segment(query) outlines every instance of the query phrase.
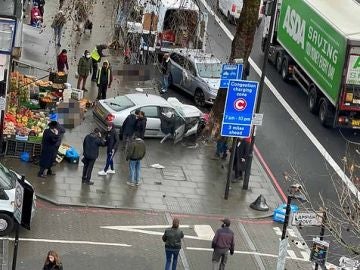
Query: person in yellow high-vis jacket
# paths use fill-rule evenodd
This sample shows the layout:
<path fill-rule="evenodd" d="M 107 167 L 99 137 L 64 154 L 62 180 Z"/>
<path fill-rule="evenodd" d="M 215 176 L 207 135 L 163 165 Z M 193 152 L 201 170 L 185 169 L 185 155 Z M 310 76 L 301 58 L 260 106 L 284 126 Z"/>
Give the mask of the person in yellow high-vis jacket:
<path fill-rule="evenodd" d="M 98 69 L 98 63 L 102 62 L 101 61 L 101 58 L 104 57 L 103 50 L 107 48 L 108 46 L 104 44 L 100 45 L 97 45 L 91 53 L 92 67 L 93 69 L 92 76 L 91 80 L 95 82 L 97 81 L 97 77 L 96 77 Z"/>
<path fill-rule="evenodd" d="M 102 99 L 106 99 L 107 88 L 109 88 L 111 87 L 112 79 L 112 73 L 109 62 L 106 59 L 103 63 L 102 67 L 98 69 L 97 74 L 97 78 L 98 94 L 97 98 L 98 100 Z"/>

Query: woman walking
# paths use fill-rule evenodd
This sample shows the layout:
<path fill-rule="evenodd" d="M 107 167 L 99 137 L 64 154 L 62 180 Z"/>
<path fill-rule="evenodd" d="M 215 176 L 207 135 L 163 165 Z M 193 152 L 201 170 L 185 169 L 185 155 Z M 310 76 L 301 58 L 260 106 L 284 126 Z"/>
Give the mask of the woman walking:
<path fill-rule="evenodd" d="M 178 257 L 181 247 L 181 239 L 185 237 L 184 236 L 183 232 L 179 229 L 179 221 L 178 217 L 173 219 L 173 224 L 171 228 L 166 229 L 164 234 L 162 237 L 162 239 L 165 243 L 166 262 L 165 266 L 165 270 L 170 270 L 170 266 L 172 263 L 172 270 L 176 270 Z"/>
<path fill-rule="evenodd" d="M 47 255 L 43 268 L 43 270 L 63 270 L 63 267 L 61 262 L 60 261 L 59 255 L 54 251 L 50 250 Z"/>

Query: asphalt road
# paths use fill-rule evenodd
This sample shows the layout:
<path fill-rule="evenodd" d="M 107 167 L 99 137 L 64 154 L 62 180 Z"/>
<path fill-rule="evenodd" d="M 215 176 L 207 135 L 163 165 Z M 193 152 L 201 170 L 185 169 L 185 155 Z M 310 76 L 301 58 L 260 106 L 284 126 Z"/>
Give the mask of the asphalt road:
<path fill-rule="evenodd" d="M 316 207 L 320 206 L 320 192 L 325 201 L 336 201 L 336 195 L 330 179 L 334 172 L 327 162 L 303 131 L 271 92 L 265 84 L 262 100 L 261 111 L 264 115 L 263 125 L 258 129 L 256 144 L 284 191 L 294 182 L 302 183 L 308 192 L 312 202 Z M 349 155 L 360 163 L 360 156 L 357 152 L 360 148 L 360 130 L 336 129 L 325 128 L 321 125 L 317 116 L 312 114 L 307 110 L 306 101 L 306 95 L 296 84 L 284 82 L 271 64 L 267 64 L 267 76 L 285 100 L 324 147 L 329 154 L 342 169 L 344 156 Z M 207 51 L 212 53 L 223 61 L 227 60 L 230 53 L 231 41 L 228 36 L 215 20 L 213 16 L 209 15 L 208 28 L 208 38 Z M 255 34 L 255 39 L 251 57 L 258 66 L 262 67 L 263 55 L 260 48 L 262 33 L 262 24 Z M 303 237 L 310 242 L 314 235 L 318 235 L 318 228 L 310 230 L 303 230 Z M 337 259 L 338 255 L 344 251 L 334 244 L 329 258 Z M 221 19 L 233 35 L 235 32 L 235 26 L 229 25 L 221 14 L 216 10 L 217 16 Z M 253 68 L 248 79 L 257 81 L 260 79 Z M 215 0 L 207 0 L 208 5 L 215 11 Z M 181 93 L 176 89 L 170 93 L 181 98 Z M 181 99 L 191 103 L 190 97 L 183 96 Z M 348 239 L 344 239 L 351 241 L 357 241 L 357 239 Z"/>
<path fill-rule="evenodd" d="M 165 261 L 164 250 L 164 245 L 161 238 L 165 227 L 169 227 L 170 215 L 162 212 L 84 208 L 67 208 L 53 206 L 43 202 L 39 202 L 39 208 L 33 221 L 31 231 L 21 229 L 17 265 L 17 269 L 41 269 L 48 250 L 56 250 L 60 255 L 65 269 L 75 269 L 79 270 L 92 269 L 119 269 L 154 270 L 163 269 Z M 280 228 L 269 219 L 260 219 L 256 220 L 233 220 L 231 226 L 235 234 L 235 255 L 230 257 L 226 269 L 239 269 L 240 263 L 244 269 L 275 269 L 276 262 L 277 246 Z M 215 232 L 221 225 L 219 217 L 179 215 L 185 236 L 183 243 L 184 254 L 178 264 L 178 269 L 184 269 L 184 264 L 195 270 L 207 270 L 211 268 L 211 241 Z M 287 270 L 309 269 L 309 264 L 303 260 L 308 257 L 301 244 L 295 245 L 298 241 L 292 231 L 292 235 L 289 247 L 290 252 L 287 261 Z M 10 258 L 12 258 L 12 251 L 13 241 L 10 241 Z"/>

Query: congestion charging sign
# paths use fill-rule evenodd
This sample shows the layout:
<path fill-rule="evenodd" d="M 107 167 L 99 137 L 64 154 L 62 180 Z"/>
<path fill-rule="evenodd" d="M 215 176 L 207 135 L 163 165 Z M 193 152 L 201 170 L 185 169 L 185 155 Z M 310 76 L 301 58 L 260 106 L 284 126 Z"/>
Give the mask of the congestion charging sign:
<path fill-rule="evenodd" d="M 255 105 L 257 98 L 258 82 L 249 81 L 241 80 L 230 80 L 226 99 L 221 130 L 221 136 L 230 137 L 248 138 L 250 136 L 253 116 L 254 115 Z"/>

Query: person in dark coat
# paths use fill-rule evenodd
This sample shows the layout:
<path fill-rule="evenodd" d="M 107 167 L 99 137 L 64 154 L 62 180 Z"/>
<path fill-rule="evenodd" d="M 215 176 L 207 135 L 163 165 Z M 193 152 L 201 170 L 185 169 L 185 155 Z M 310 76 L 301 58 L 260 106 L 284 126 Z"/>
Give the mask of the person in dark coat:
<path fill-rule="evenodd" d="M 144 139 L 146 127 L 147 119 L 145 116 L 145 114 L 142 110 L 141 112 L 140 110 L 138 118 L 136 122 L 135 132 L 139 134 L 139 137 L 142 139 Z"/>
<path fill-rule="evenodd" d="M 235 153 L 234 166 L 233 168 L 235 173 L 235 179 L 232 180 L 232 182 L 237 182 L 243 178 L 243 171 L 245 171 L 246 167 L 246 163 L 249 153 L 250 147 L 250 143 L 249 139 L 242 139 L 237 142 Z"/>
<path fill-rule="evenodd" d="M 50 250 L 47 255 L 43 268 L 43 270 L 63 270 L 63 267 L 61 262 L 60 261 L 59 255 L 54 251 L 52 250 Z"/>
<path fill-rule="evenodd" d="M 95 162 L 98 157 L 99 153 L 99 148 L 100 146 L 104 146 L 106 145 L 105 141 L 101 139 L 101 134 L 99 129 L 95 127 L 94 131 L 86 136 L 83 142 L 83 157 L 82 161 L 84 164 L 82 176 L 82 182 L 83 184 L 92 185 L 95 183 L 91 181 L 90 181 L 93 168 Z"/>
<path fill-rule="evenodd" d="M 160 115 L 161 127 L 161 131 L 165 134 L 164 138 L 160 141 L 160 143 L 164 143 L 166 139 L 172 136 L 174 136 L 175 132 L 176 119 L 175 118 L 174 112 L 170 111 L 163 111 Z"/>
<path fill-rule="evenodd" d="M 108 48 L 108 46 L 104 44 L 100 44 L 102 45 L 97 45 L 91 53 L 92 66 L 93 68 L 92 76 L 91 80 L 94 82 L 97 82 L 97 79 L 98 63 L 102 62 L 101 61 L 102 57 L 105 57 L 103 50 Z"/>
<path fill-rule="evenodd" d="M 39 166 L 40 164 L 40 169 L 38 173 L 38 176 L 44 178 L 46 177 L 45 170 L 52 173 L 51 168 L 56 158 L 58 147 L 58 142 L 60 139 L 59 131 L 56 129 L 57 123 L 56 121 L 53 121 L 48 124 L 49 128 L 45 129 L 42 140 L 42 150 L 41 152 Z"/>
<path fill-rule="evenodd" d="M 125 154 L 127 149 L 127 148 L 131 139 L 135 132 L 137 121 L 140 111 L 139 109 L 136 109 L 134 114 L 129 114 L 123 123 L 121 131 L 122 137 L 122 138 L 124 142 L 123 150 L 125 150 Z"/>
<path fill-rule="evenodd" d="M 68 72 L 69 70 L 69 68 L 67 56 L 67 50 L 65 49 L 63 49 L 61 53 L 58 55 L 57 60 L 57 67 L 59 72 L 65 72 L 65 67 Z"/>
<path fill-rule="evenodd" d="M 106 60 L 105 60 L 102 67 L 98 69 L 97 76 L 98 95 L 97 98 L 98 100 L 102 99 L 106 99 L 106 97 L 107 89 L 111 87 L 112 79 L 113 81 L 111 66 L 110 68 L 110 63 Z"/>
<path fill-rule="evenodd" d="M 170 266 L 172 265 L 171 269 L 176 270 L 178 257 L 181 247 L 181 239 L 184 238 L 184 234 L 179 228 L 179 220 L 178 218 L 174 218 L 172 227 L 165 230 L 164 234 L 162 237 L 163 242 L 165 242 L 165 247 L 166 259 L 165 270 L 170 270 Z"/>
<path fill-rule="evenodd" d="M 107 157 L 106 164 L 104 170 L 98 172 L 98 175 L 104 176 L 108 174 L 115 174 L 115 172 L 113 163 L 113 159 L 116 151 L 118 147 L 119 137 L 117 133 L 113 123 L 108 123 L 108 130 L 106 136 L 107 153 Z"/>

